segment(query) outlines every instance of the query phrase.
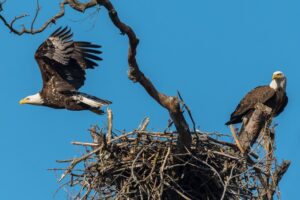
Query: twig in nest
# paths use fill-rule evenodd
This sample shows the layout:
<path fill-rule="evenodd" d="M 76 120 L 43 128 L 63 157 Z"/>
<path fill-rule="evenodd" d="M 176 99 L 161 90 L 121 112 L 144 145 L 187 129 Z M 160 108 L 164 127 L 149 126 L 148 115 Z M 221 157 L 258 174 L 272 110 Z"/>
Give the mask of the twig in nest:
<path fill-rule="evenodd" d="M 245 151 L 241 145 L 237 137 L 237 135 L 235 129 L 233 125 L 229 125 L 230 129 L 236 144 L 240 151 L 241 151 L 244 155 Z"/>
<path fill-rule="evenodd" d="M 196 130 L 196 125 L 192 115 L 191 111 L 187 105 L 185 103 L 179 91 L 177 91 L 177 92 L 182 104 L 187 111 L 190 118 L 192 122 L 193 126 L 193 130 L 196 134 L 197 131 Z"/>
<path fill-rule="evenodd" d="M 150 118 L 148 117 L 146 117 L 142 122 L 139 127 L 138 129 L 141 131 L 145 131 L 150 121 Z"/>
<path fill-rule="evenodd" d="M 112 117 L 113 119 L 112 110 L 108 108 L 107 109 L 107 118 L 108 122 L 107 135 L 107 141 L 109 144 L 112 138 Z"/>
<path fill-rule="evenodd" d="M 100 147 L 96 149 L 85 155 L 80 158 L 73 159 L 73 160 L 67 170 L 64 172 L 59 180 L 59 182 L 63 179 L 64 179 L 66 175 L 70 173 L 77 164 L 85 160 L 91 156 L 99 151 L 101 151 L 99 150 L 103 147 Z"/>
<path fill-rule="evenodd" d="M 225 198 L 225 195 L 229 184 L 232 178 L 234 169 L 235 169 L 235 166 L 233 166 L 232 168 L 231 166 L 230 174 L 225 183 L 224 189 L 223 192 L 221 199 L 222 200 Z"/>

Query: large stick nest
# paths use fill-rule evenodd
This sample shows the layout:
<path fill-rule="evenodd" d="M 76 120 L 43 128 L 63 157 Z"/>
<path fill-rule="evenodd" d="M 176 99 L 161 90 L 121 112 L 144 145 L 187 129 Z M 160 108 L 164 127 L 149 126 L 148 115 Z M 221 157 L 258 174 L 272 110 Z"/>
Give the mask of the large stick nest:
<path fill-rule="evenodd" d="M 71 162 L 63 174 L 61 180 L 68 176 L 67 184 L 71 187 L 80 187 L 72 198 L 77 199 L 176 199 L 271 199 L 282 176 L 289 166 L 289 162 L 284 161 L 281 166 L 277 166 L 275 158 L 262 153 L 263 144 L 256 145 L 255 150 L 246 155 L 241 153 L 234 144 L 214 139 L 212 135 L 197 132 L 193 132 L 192 146 L 183 153 L 179 153 L 177 148 L 177 133 L 169 132 L 150 132 L 139 129 L 111 139 L 111 136 L 107 137 L 104 131 L 95 127 L 90 130 L 94 143 L 73 142 L 73 144 L 85 146 L 87 151 L 83 156 L 63 162 Z"/>

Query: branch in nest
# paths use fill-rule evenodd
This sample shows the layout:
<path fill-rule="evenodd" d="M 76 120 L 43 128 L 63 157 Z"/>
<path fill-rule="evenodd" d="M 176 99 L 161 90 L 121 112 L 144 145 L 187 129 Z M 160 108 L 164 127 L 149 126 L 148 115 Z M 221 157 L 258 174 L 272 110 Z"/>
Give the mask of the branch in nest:
<path fill-rule="evenodd" d="M 113 119 L 112 110 L 108 108 L 107 109 L 107 117 L 108 121 L 107 136 L 107 141 L 109 144 L 112 138 L 112 117 Z"/>
<path fill-rule="evenodd" d="M 141 131 L 145 131 L 150 121 L 150 118 L 148 117 L 146 117 L 142 122 L 139 127 L 138 130 Z"/>
<path fill-rule="evenodd" d="M 231 132 L 236 144 L 240 151 L 241 151 L 244 155 L 245 151 L 240 143 L 236 133 L 236 131 L 233 125 L 229 125 Z"/>
<path fill-rule="evenodd" d="M 102 147 L 100 147 L 83 156 L 79 158 L 73 159 L 70 165 L 65 171 L 62 175 L 60 179 L 59 178 L 59 182 L 65 178 L 65 176 L 69 174 L 74 168 L 77 164 L 87 159 L 91 156 L 97 153 Z"/>

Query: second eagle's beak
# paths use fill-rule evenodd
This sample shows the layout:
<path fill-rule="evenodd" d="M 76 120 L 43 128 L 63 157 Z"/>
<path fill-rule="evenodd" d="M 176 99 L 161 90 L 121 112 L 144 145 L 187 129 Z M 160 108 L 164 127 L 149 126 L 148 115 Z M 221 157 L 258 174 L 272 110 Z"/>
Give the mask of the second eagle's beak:
<path fill-rule="evenodd" d="M 20 99 L 19 104 L 21 104 L 22 105 L 27 103 L 28 102 L 26 98 L 25 98 L 21 100 Z"/>

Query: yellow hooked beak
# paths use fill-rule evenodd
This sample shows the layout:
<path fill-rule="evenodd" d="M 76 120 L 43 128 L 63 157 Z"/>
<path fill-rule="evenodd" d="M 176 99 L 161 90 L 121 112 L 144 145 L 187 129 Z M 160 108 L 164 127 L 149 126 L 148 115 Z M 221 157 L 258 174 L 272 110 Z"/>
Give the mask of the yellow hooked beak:
<path fill-rule="evenodd" d="M 272 80 L 277 79 L 283 78 L 283 74 L 275 74 L 272 76 Z"/>
<path fill-rule="evenodd" d="M 25 98 L 21 100 L 20 99 L 19 104 L 24 105 L 22 104 L 27 104 L 28 103 L 28 99 L 26 98 Z"/>

